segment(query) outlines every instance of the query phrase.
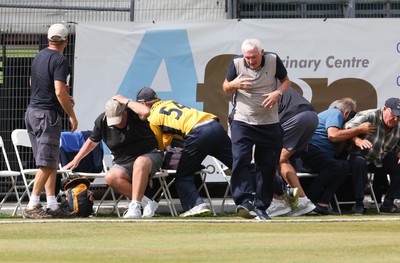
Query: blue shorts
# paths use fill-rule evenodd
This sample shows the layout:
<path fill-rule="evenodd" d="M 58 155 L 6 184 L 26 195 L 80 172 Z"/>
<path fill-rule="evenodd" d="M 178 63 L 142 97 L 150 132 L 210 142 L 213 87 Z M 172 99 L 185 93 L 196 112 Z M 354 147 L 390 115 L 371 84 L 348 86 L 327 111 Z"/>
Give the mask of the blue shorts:
<path fill-rule="evenodd" d="M 61 118 L 55 110 L 47 110 L 32 108 L 28 107 L 25 114 L 25 122 L 30 140 L 32 145 L 32 149 L 35 160 L 38 167 L 44 166 L 42 167 L 58 168 L 59 164 L 59 156 L 60 136 L 62 128 L 62 123 Z"/>
<path fill-rule="evenodd" d="M 151 175 L 152 176 L 157 172 L 159 171 L 163 162 L 163 154 L 160 150 L 154 149 L 154 150 L 146 154 L 141 155 L 147 157 L 151 160 L 152 164 Z M 133 171 L 133 165 L 136 159 L 130 162 L 121 164 L 121 163 L 113 165 L 113 168 L 117 168 L 122 170 L 127 173 L 130 177 L 132 177 Z"/>

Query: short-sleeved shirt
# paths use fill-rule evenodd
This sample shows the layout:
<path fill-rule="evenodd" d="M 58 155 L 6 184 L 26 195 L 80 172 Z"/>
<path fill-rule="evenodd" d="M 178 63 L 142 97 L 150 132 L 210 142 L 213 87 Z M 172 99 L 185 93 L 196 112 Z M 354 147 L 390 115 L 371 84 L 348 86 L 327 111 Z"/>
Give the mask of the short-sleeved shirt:
<path fill-rule="evenodd" d="M 69 66 L 68 61 L 62 54 L 57 51 L 46 48 L 38 53 L 33 60 L 32 64 L 31 81 L 31 93 L 29 107 L 47 110 L 56 110 L 60 115 L 63 113 L 63 109 L 56 96 L 55 91 L 54 81 L 61 81 L 65 83 L 67 82 L 67 78 L 69 74 Z"/>
<path fill-rule="evenodd" d="M 121 129 L 114 127 L 108 127 L 105 113 L 100 114 L 95 121 L 95 125 L 91 135 L 89 137 L 92 142 L 99 142 L 102 140 L 110 150 L 114 157 L 114 162 L 118 164 L 122 164 L 133 161 L 139 156 L 148 153 L 157 148 L 157 141 L 147 121 L 142 121 L 136 113 L 127 107 L 127 123 L 125 127 Z"/>
<path fill-rule="evenodd" d="M 151 113 L 148 119 L 151 128 L 155 134 L 158 141 L 160 151 L 163 149 L 175 138 L 180 140 L 184 140 L 186 135 L 190 133 L 195 125 L 211 119 L 217 119 L 217 117 L 213 114 L 205 112 L 185 106 L 177 102 L 171 100 L 163 101 L 160 100 L 152 105 L 151 109 Z"/>
<path fill-rule="evenodd" d="M 329 154 L 331 156 L 335 156 L 337 150 L 338 144 L 330 141 L 328 138 L 328 128 L 332 127 L 336 127 L 341 129 L 344 121 L 343 113 L 339 109 L 333 108 L 335 109 L 329 109 L 322 112 L 318 114 L 319 123 L 316 130 L 313 135 L 310 141 L 310 145 L 311 144 L 318 147 L 322 151 Z"/>
<path fill-rule="evenodd" d="M 368 135 L 366 134 L 362 134 L 357 137 L 368 140 L 373 144 L 371 148 L 361 150 L 360 148 L 352 144 L 350 147 L 349 152 L 352 154 L 363 156 L 369 163 L 372 163 L 378 167 L 382 166 L 382 161 L 387 154 L 393 151 L 399 152 L 400 128 L 399 122 L 395 127 L 393 127 L 389 133 L 385 132 L 382 109 L 374 109 L 362 111 L 358 112 L 354 117 L 345 124 L 344 128 L 348 129 L 357 127 L 361 124 L 365 122 L 369 122 L 376 126 L 376 132 Z"/>
<path fill-rule="evenodd" d="M 307 111 L 315 111 L 315 109 L 310 103 L 310 102 L 294 89 L 290 87 L 285 94 L 282 95 L 278 103 L 278 111 L 280 122 L 280 123 L 284 123 L 285 122 L 289 119 L 302 112 Z"/>
<path fill-rule="evenodd" d="M 233 80 L 242 73 L 242 78 L 251 78 L 253 83 L 251 90 L 236 90 L 235 107 L 233 116 L 233 120 L 241 121 L 253 125 L 263 125 L 277 123 L 279 122 L 278 111 L 278 106 L 276 105 L 271 109 L 262 107 L 262 102 L 266 99 L 261 95 L 275 91 L 277 88 L 277 80 L 283 80 L 287 75 L 287 71 L 277 54 L 270 52 L 266 52 L 263 57 L 260 67 L 257 69 L 251 69 L 245 61 L 243 55 L 235 57 L 229 66 L 226 78 L 229 82 Z"/>

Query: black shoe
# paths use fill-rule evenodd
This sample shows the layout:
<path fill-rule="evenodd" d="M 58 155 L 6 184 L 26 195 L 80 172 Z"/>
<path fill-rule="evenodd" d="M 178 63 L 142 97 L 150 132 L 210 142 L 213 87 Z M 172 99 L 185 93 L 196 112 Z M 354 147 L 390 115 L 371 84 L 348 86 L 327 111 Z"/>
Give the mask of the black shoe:
<path fill-rule="evenodd" d="M 354 205 L 352 208 L 352 214 L 355 215 L 364 215 L 365 213 L 365 209 L 363 205 Z"/>
<path fill-rule="evenodd" d="M 400 208 L 399 208 L 396 206 L 395 205 L 385 206 L 382 204 L 379 209 L 380 213 L 383 214 L 400 214 Z"/>
<path fill-rule="evenodd" d="M 252 219 L 256 217 L 257 215 L 254 210 L 254 208 L 253 204 L 249 201 L 245 201 L 245 202 L 237 206 L 236 211 L 237 214 L 242 217 L 248 219 Z"/>
<path fill-rule="evenodd" d="M 341 214 L 337 212 L 332 210 L 329 206 L 324 207 L 317 204 L 314 205 L 316 206 L 315 209 L 313 211 L 318 214 L 323 215 L 337 215 L 335 216 L 341 215 Z"/>
<path fill-rule="evenodd" d="M 257 216 L 255 218 L 258 220 L 263 221 L 267 220 L 271 220 L 271 219 L 266 212 L 266 209 L 261 209 L 257 207 L 254 207 L 254 212 L 255 212 Z"/>

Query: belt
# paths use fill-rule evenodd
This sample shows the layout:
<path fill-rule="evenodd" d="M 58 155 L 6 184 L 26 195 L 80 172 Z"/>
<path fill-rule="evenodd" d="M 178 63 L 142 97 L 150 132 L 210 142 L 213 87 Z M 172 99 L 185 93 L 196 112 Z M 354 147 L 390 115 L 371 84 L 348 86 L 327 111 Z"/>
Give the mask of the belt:
<path fill-rule="evenodd" d="M 205 125 L 210 123 L 216 120 L 213 118 L 208 120 L 207 120 L 197 124 L 192 128 L 192 130 Z"/>

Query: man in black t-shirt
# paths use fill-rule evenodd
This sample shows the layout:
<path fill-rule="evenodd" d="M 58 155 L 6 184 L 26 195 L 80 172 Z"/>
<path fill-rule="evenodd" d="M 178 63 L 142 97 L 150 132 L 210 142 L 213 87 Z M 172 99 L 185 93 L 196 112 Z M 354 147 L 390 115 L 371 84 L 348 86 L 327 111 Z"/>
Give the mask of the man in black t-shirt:
<path fill-rule="evenodd" d="M 150 128 L 147 119 L 150 114 L 150 109 L 142 104 L 131 100 L 121 95 L 116 95 L 106 103 L 106 111 L 97 117 L 92 133 L 73 160 L 63 168 L 66 169 L 73 169 L 78 166 L 80 160 L 95 148 L 102 140 L 110 150 L 114 158 L 114 164 L 105 176 L 106 183 L 119 193 L 131 199 L 128 210 L 124 214 L 124 218 L 131 218 L 152 217 L 158 205 L 154 206 L 156 202 L 150 200 L 146 200 L 142 215 L 141 209 L 142 205 L 141 203 L 150 177 L 156 173 L 160 168 L 163 160 L 163 153 L 157 149 L 157 141 L 154 134 Z"/>
<path fill-rule="evenodd" d="M 62 24 L 53 24 L 48 31 L 48 47 L 40 51 L 33 60 L 30 80 L 31 88 L 30 102 L 25 113 L 25 123 L 31 143 L 34 157 L 39 170 L 35 176 L 34 183 L 29 203 L 24 210 L 24 216 L 28 218 L 37 218 L 66 217 L 68 213 L 61 209 L 57 203 L 55 195 L 56 178 L 56 174 L 59 163 L 59 148 L 62 125 L 61 117 L 64 111 L 68 114 L 71 125 L 71 132 L 76 131 L 78 124 L 73 108 L 73 101 L 68 94 L 66 90 L 67 78 L 69 74 L 69 65 L 67 59 L 62 55 L 67 44 L 68 29 Z M 44 187 L 46 191 L 47 209 L 43 209 L 40 200 L 40 195 Z"/>

